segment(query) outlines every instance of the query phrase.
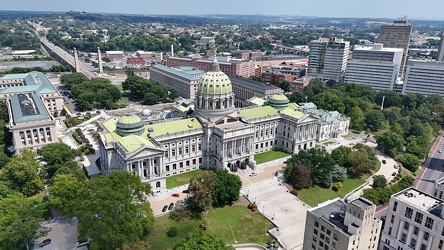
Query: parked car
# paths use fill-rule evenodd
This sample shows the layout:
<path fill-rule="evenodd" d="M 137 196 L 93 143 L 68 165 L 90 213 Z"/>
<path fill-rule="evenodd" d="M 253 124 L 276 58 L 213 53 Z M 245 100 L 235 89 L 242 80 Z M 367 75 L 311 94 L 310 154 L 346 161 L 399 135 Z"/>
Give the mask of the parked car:
<path fill-rule="evenodd" d="M 186 203 L 185 200 L 181 200 L 180 203 L 181 206 L 185 206 Z"/>
<path fill-rule="evenodd" d="M 39 244 L 39 247 L 42 247 L 50 244 L 51 243 L 51 239 L 48 238 L 48 239 L 43 240 L 42 243 Z"/>
<path fill-rule="evenodd" d="M 173 197 L 177 197 L 181 196 L 177 193 L 172 194 Z"/>
<path fill-rule="evenodd" d="M 253 177 L 251 176 L 256 176 L 258 174 L 255 172 L 253 172 L 248 176 Z"/>
<path fill-rule="evenodd" d="M 395 163 L 394 168 L 397 169 L 398 169 L 398 167 Z"/>
<path fill-rule="evenodd" d="M 277 177 L 279 173 L 278 172 L 277 170 L 275 173 L 276 178 Z"/>
<path fill-rule="evenodd" d="M 170 203 L 169 208 L 168 206 L 168 210 L 172 210 L 174 205 L 174 203 Z"/>
<path fill-rule="evenodd" d="M 190 190 L 186 189 L 181 192 L 183 193 L 187 193 L 188 195 L 189 191 Z"/>
<path fill-rule="evenodd" d="M 386 160 L 382 160 L 382 163 L 385 164 L 386 164 Z"/>
<path fill-rule="evenodd" d="M 397 174 L 397 172 L 393 172 L 392 175 L 392 176 L 396 176 Z"/>
<path fill-rule="evenodd" d="M 162 210 L 162 212 L 167 212 L 165 211 L 169 208 L 167 207 L 169 206 L 165 205 Z"/>
<path fill-rule="evenodd" d="M 442 153 L 442 149 L 440 149 L 439 148 L 438 153 Z"/>

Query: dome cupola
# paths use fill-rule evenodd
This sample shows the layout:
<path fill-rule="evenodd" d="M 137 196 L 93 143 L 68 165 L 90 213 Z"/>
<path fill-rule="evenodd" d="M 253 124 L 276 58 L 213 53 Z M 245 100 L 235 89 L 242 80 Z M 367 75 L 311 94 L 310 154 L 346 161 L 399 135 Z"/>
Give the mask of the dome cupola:
<path fill-rule="evenodd" d="M 141 119 L 141 118 L 131 113 L 127 113 L 127 114 L 118 119 L 117 123 L 116 124 L 116 130 L 119 135 L 124 136 L 135 133 L 139 135 L 143 133 L 144 127 L 144 123 Z"/>

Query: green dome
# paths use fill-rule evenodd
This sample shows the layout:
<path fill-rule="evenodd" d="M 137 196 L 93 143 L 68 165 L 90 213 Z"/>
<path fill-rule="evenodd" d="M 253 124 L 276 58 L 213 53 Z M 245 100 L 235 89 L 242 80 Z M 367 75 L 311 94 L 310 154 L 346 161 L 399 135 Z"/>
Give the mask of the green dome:
<path fill-rule="evenodd" d="M 282 110 L 288 107 L 289 101 L 289 99 L 283 94 L 275 94 L 270 97 L 269 96 L 268 102 L 271 106 L 279 110 Z"/>
<path fill-rule="evenodd" d="M 231 81 L 228 76 L 224 73 L 220 71 L 216 72 L 208 72 L 203 76 L 199 85 L 199 90 L 201 93 L 218 94 L 223 94 L 230 93 L 232 92 L 232 88 Z"/>
<path fill-rule="evenodd" d="M 129 113 L 124 116 L 123 116 L 117 121 L 116 126 L 117 133 L 123 136 L 134 133 L 141 134 L 143 131 L 144 127 L 144 123 L 141 119 L 141 118 L 137 116 L 130 113 Z"/>

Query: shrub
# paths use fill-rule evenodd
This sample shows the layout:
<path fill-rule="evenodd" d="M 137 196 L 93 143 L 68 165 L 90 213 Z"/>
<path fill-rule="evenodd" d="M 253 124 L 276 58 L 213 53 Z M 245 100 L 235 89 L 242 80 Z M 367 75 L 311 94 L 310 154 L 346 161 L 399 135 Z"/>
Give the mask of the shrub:
<path fill-rule="evenodd" d="M 342 182 L 335 182 L 332 187 L 332 190 L 336 191 L 336 192 L 340 190 L 342 187 Z"/>
<path fill-rule="evenodd" d="M 168 230 L 166 234 L 167 234 L 168 237 L 173 237 L 177 236 L 178 231 L 176 227 L 172 226 L 174 227 L 172 227 Z"/>
<path fill-rule="evenodd" d="M 290 193 L 296 196 L 298 196 L 298 191 L 296 189 L 292 189 L 294 190 L 290 191 Z"/>
<path fill-rule="evenodd" d="M 247 206 L 249 210 L 250 209 L 252 212 L 256 212 L 257 210 L 257 205 L 252 203 L 251 203 Z"/>
<path fill-rule="evenodd" d="M 181 222 L 186 220 L 192 216 L 191 212 L 183 207 L 179 206 L 178 206 L 170 213 L 169 218 L 178 222 Z"/>

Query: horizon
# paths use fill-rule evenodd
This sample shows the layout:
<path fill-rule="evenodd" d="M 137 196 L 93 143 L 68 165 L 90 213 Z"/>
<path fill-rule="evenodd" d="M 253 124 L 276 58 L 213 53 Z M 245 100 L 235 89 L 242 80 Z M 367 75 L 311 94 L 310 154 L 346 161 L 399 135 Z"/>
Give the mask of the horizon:
<path fill-rule="evenodd" d="M 195 0 L 191 1 L 175 0 L 166 0 L 152 4 L 148 1 L 142 2 L 135 0 L 128 0 L 125 2 L 110 2 L 103 0 L 90 1 L 84 0 L 78 0 L 75 5 L 67 2 L 55 0 L 48 0 L 37 2 L 33 0 L 24 0 L 20 1 L 3 3 L 1 8 L 5 11 L 53 12 L 58 13 L 63 13 L 71 11 L 85 12 L 95 14 L 151 15 L 192 16 L 225 15 L 249 15 L 302 17 L 333 18 L 396 19 L 406 15 L 408 20 L 433 20 L 440 21 L 444 20 L 441 10 L 444 9 L 444 1 L 440 0 L 429 0 L 427 6 L 434 7 L 422 12 L 417 11 L 417 1 L 411 0 L 395 0 L 389 1 L 379 0 L 375 0 L 370 4 L 357 4 L 352 0 L 342 0 L 340 4 L 332 4 L 327 0 L 319 0 L 314 3 L 310 3 L 287 0 L 282 0 L 278 4 L 271 4 L 266 0 L 226 0 L 222 3 L 212 1 L 210 5 L 208 0 Z"/>

